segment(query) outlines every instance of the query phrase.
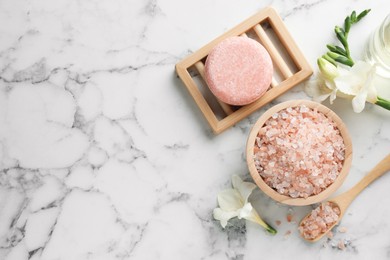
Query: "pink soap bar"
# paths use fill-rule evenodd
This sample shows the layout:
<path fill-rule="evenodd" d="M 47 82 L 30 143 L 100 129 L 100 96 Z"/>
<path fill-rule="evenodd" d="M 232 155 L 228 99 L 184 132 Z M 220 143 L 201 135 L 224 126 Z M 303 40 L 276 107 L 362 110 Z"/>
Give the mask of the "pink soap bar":
<path fill-rule="evenodd" d="M 220 100 L 225 103 L 232 105 L 242 106 L 251 103 L 261 97 L 268 89 L 272 80 L 273 70 L 272 60 L 264 47 L 258 42 L 250 38 L 237 36 L 228 38 L 221 42 L 212 49 L 207 58 L 205 65 L 205 78 L 208 85 L 213 94 Z"/>

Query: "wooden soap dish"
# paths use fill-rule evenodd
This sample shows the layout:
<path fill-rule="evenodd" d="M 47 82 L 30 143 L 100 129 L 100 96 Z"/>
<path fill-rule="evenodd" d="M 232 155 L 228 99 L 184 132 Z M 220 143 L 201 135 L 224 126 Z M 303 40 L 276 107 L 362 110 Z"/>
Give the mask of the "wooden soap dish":
<path fill-rule="evenodd" d="M 312 74 L 312 70 L 310 66 L 289 33 L 282 20 L 273 8 L 267 7 L 214 40 L 205 46 L 176 64 L 176 71 L 210 125 L 214 133 L 218 134 L 229 128 L 255 111 L 306 79 Z M 267 91 L 261 98 L 250 104 L 239 107 L 228 105 L 216 99 L 208 89 L 207 84 L 204 79 L 204 63 L 208 54 L 214 46 L 223 40 L 233 36 L 249 37 L 258 41 L 266 48 L 270 55 L 273 62 L 274 69 L 274 73 L 271 85 Z"/>

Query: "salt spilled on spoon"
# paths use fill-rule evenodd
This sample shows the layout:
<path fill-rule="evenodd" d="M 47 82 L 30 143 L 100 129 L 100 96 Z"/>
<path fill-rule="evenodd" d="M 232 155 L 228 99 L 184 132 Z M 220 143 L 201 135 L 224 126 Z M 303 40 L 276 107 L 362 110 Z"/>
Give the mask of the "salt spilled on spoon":
<path fill-rule="evenodd" d="M 299 231 L 302 237 L 308 240 L 314 240 L 322 234 L 328 231 L 330 227 L 331 227 L 339 220 L 340 216 L 340 208 L 336 205 L 330 202 L 323 202 L 316 208 L 305 218 L 301 222 L 299 226 Z"/>

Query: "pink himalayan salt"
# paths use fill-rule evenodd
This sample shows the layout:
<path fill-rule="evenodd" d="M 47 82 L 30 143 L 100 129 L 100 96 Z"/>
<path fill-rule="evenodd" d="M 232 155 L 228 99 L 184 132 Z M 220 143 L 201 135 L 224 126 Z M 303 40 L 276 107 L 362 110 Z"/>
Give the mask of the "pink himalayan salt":
<path fill-rule="evenodd" d="M 307 240 L 312 240 L 316 238 L 320 235 L 324 233 L 334 224 L 338 221 L 340 214 L 340 210 L 338 206 L 330 202 L 324 202 L 319 206 L 311 212 L 309 216 L 303 219 L 299 227 L 300 234 Z"/>
<path fill-rule="evenodd" d="M 336 124 L 322 113 L 314 109 L 302 105 L 295 107 L 290 107 L 280 111 L 267 120 L 264 125 L 259 131 L 254 148 L 254 157 L 255 165 L 259 173 L 265 182 L 279 193 L 285 195 L 295 198 L 301 197 L 306 198 L 320 193 L 335 181 L 341 170 L 344 158 L 345 150 L 345 145 Z"/>
<path fill-rule="evenodd" d="M 291 230 L 287 230 L 285 234 L 284 233 L 284 238 L 287 239 L 292 233 L 292 231 Z"/>
<path fill-rule="evenodd" d="M 337 231 L 341 233 L 346 233 L 347 232 L 347 228 L 345 227 L 339 227 Z"/>
<path fill-rule="evenodd" d="M 338 244 L 338 248 L 341 250 L 345 250 L 346 246 L 345 248 L 345 242 L 342 240 L 340 240 Z"/>

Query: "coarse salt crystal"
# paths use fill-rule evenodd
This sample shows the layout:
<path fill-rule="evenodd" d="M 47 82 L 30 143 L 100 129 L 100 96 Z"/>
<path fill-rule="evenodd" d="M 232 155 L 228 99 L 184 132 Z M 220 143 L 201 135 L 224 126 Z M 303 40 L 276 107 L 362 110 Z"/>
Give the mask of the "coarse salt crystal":
<path fill-rule="evenodd" d="M 291 230 L 287 230 L 285 234 L 284 233 L 284 238 L 287 239 L 292 233 L 292 231 Z"/>
<path fill-rule="evenodd" d="M 345 250 L 346 246 L 345 248 L 345 242 L 342 240 L 340 240 L 338 244 L 338 248 L 341 250 Z"/>
<path fill-rule="evenodd" d="M 332 239 L 334 235 L 332 231 L 330 231 L 327 233 L 327 237 L 330 239 Z"/>
<path fill-rule="evenodd" d="M 306 106 L 302 105 L 301 107 L 300 105 L 300 109 L 299 112 L 301 113 L 305 113 L 309 111 L 309 110 Z"/>
<path fill-rule="evenodd" d="M 346 233 L 347 232 L 347 228 L 345 227 L 339 227 L 338 230 L 338 232 L 342 233 Z"/>

